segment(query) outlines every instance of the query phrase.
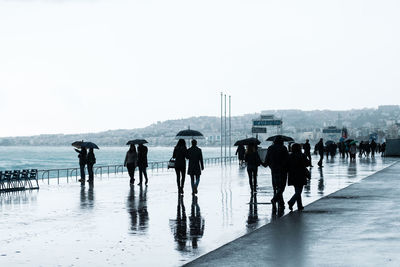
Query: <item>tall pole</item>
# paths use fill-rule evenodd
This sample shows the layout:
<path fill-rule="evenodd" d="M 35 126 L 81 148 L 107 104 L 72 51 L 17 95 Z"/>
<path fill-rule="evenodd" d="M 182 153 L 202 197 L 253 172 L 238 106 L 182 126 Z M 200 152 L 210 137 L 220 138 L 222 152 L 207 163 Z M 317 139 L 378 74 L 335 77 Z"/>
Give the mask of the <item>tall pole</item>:
<path fill-rule="evenodd" d="M 231 161 L 231 96 L 229 96 L 229 161 Z"/>
<path fill-rule="evenodd" d="M 222 164 L 223 150 L 223 145 L 222 141 L 223 131 L 223 94 L 221 91 L 221 125 L 220 142 L 221 147 L 220 160 Z"/>
<path fill-rule="evenodd" d="M 224 127 L 224 138 L 225 152 L 224 154 L 225 158 L 224 160 L 226 164 L 227 150 L 227 123 L 226 110 L 227 106 L 226 97 L 226 93 L 224 96 L 225 104 L 224 109 L 225 107 L 224 114 L 224 122 L 225 120 Z"/>

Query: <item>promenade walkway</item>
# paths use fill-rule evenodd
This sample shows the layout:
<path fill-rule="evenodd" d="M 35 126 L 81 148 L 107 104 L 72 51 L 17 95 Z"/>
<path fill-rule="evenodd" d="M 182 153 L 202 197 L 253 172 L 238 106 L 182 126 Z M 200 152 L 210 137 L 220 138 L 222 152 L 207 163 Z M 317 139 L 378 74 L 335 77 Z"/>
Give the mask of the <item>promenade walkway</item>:
<path fill-rule="evenodd" d="M 270 169 L 259 168 L 259 192 L 256 199 L 251 199 L 246 171 L 233 163 L 232 165 L 208 166 L 201 177 L 198 198 L 192 198 L 190 188 L 190 179 L 187 178 L 183 201 L 178 201 L 174 171 L 149 172 L 149 186 L 129 188 L 127 175 L 96 178 L 94 188 L 80 187 L 79 183 L 57 185 L 44 180 L 39 191 L 31 191 L 16 193 L 0 194 L 0 266 L 105 266 L 109 265 L 178 266 L 189 262 L 267 224 L 275 225 L 274 218 L 271 214 L 270 200 L 272 195 Z M 394 163 L 392 159 L 379 159 L 363 159 L 354 164 L 339 158 L 326 162 L 323 170 L 313 169 L 312 178 L 304 193 L 304 204 L 308 204 L 380 170 Z M 318 215 L 320 211 L 322 225 L 326 220 L 333 220 L 332 216 L 321 207 L 314 212 L 308 211 L 303 214 Z M 236 253 L 245 259 L 249 250 L 242 246 Z M 287 188 L 284 198 L 287 200 L 293 192 L 293 188 Z M 277 221 L 285 221 L 292 216 L 298 216 L 292 214 Z"/>
<path fill-rule="evenodd" d="M 294 212 L 287 215 L 192 262 L 187 266 L 400 266 L 400 163 L 396 163 L 390 167 L 378 172 L 359 182 L 308 205 L 303 212 Z"/>

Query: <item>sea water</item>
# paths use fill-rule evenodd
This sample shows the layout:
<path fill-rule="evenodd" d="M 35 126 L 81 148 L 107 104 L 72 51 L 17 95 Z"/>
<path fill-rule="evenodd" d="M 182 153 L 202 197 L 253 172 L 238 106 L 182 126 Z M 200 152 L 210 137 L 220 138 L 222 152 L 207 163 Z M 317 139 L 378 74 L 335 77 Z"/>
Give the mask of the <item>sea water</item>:
<path fill-rule="evenodd" d="M 40 170 L 51 169 L 73 168 L 78 167 L 78 159 L 77 154 L 72 146 L 66 147 L 34 146 L 29 146 L 25 147 L 19 146 L 0 146 L 0 170 L 31 169 L 35 168 Z M 95 150 L 96 161 L 96 165 L 116 165 L 123 164 L 128 147 L 102 147 L 98 150 Z M 172 157 L 173 147 L 148 147 L 148 161 L 151 162 L 167 161 Z M 221 151 L 219 147 L 204 147 L 202 149 L 204 158 L 219 157 Z M 233 148 L 231 153 L 234 154 Z"/>

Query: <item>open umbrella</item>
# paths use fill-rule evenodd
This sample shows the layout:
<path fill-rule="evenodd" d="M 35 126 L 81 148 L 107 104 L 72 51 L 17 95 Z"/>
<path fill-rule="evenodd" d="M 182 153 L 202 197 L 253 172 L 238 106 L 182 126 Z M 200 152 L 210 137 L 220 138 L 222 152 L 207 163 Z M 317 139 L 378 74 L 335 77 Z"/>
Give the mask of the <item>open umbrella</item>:
<path fill-rule="evenodd" d="M 252 138 L 248 138 L 236 141 L 234 145 L 236 146 L 243 145 L 250 145 L 254 144 L 255 145 L 259 145 L 261 143 L 257 138 L 251 137 Z"/>
<path fill-rule="evenodd" d="M 81 144 L 83 143 L 83 139 L 82 141 L 76 141 L 71 144 L 73 146 L 79 149 L 81 148 Z"/>
<path fill-rule="evenodd" d="M 294 141 L 294 139 L 290 137 L 283 135 L 276 135 L 274 136 L 269 137 L 265 140 L 268 141 L 275 141 L 276 138 L 281 138 L 282 141 L 287 142 Z"/>
<path fill-rule="evenodd" d="M 327 146 L 335 143 L 334 141 L 330 140 L 329 140 L 325 142 L 326 147 Z"/>
<path fill-rule="evenodd" d="M 204 138 L 203 134 L 198 131 L 189 129 L 185 130 L 179 131 L 175 138 L 176 139 L 204 139 Z"/>
<path fill-rule="evenodd" d="M 132 145 L 130 144 L 136 145 L 148 143 L 145 139 L 133 139 L 135 140 L 131 140 L 126 143 L 126 145 Z"/>
<path fill-rule="evenodd" d="M 354 140 L 352 141 L 348 144 L 352 145 L 357 143 L 359 141 Z"/>
<path fill-rule="evenodd" d="M 95 143 L 91 142 L 82 142 L 81 144 L 81 148 L 88 148 L 99 149 L 99 148 Z"/>
<path fill-rule="evenodd" d="M 349 143 L 355 140 L 353 139 L 347 139 L 343 142 L 348 143 Z"/>

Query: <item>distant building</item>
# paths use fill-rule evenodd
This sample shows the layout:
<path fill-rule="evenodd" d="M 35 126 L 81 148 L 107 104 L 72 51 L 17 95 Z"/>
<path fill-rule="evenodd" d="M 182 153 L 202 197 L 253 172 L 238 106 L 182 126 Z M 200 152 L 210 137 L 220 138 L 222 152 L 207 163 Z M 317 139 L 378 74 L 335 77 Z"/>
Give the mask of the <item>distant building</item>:
<path fill-rule="evenodd" d="M 382 106 L 378 106 L 378 110 L 382 112 L 389 113 L 393 112 L 400 111 L 400 106 L 398 105 L 380 105 Z"/>

